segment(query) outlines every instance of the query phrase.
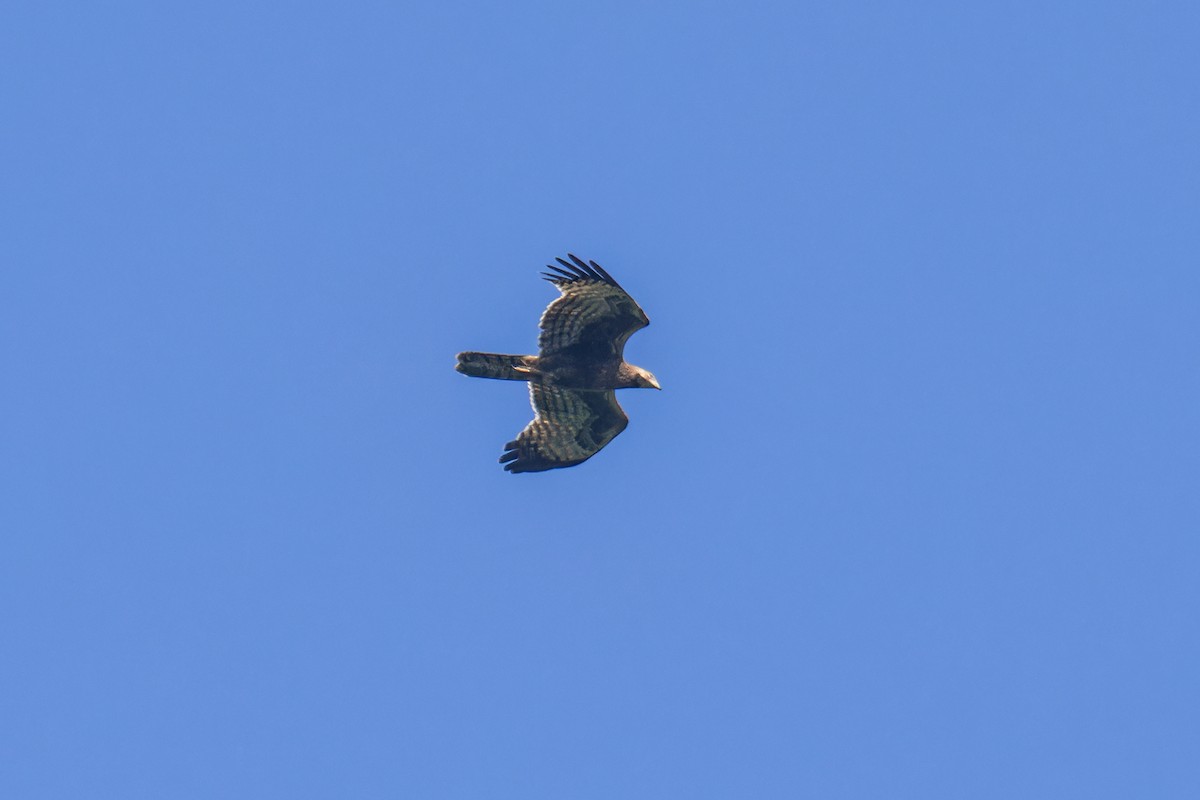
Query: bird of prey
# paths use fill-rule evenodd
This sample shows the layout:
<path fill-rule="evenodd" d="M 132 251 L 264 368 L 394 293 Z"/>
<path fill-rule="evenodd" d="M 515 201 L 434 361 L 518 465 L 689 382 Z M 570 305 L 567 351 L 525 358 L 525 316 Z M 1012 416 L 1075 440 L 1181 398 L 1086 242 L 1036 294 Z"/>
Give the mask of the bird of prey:
<path fill-rule="evenodd" d="M 533 472 L 575 466 L 593 456 L 626 428 L 629 420 L 615 399 L 615 388 L 662 388 L 651 372 L 623 361 L 623 349 L 630 335 L 649 324 L 648 317 L 628 293 L 595 261 L 585 262 L 571 253 L 568 260 L 557 258 L 558 266 L 549 265 L 545 277 L 562 293 L 541 314 L 538 355 L 510 355 L 475 352 L 458 353 L 456 370 L 468 376 L 528 382 L 535 417 L 514 440 L 507 443 L 499 460 L 510 473 Z"/>

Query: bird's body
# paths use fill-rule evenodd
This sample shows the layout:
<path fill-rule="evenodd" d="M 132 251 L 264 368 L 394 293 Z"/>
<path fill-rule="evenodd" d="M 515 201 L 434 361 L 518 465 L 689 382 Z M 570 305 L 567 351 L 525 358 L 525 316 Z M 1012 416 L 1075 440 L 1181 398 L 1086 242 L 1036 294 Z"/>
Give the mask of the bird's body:
<path fill-rule="evenodd" d="M 570 254 L 570 262 L 560 259 L 546 276 L 563 295 L 549 305 L 540 319 L 539 355 L 513 355 L 471 352 L 458 353 L 456 370 L 469 376 L 528 382 L 535 418 L 507 448 L 499 460 L 512 472 L 541 471 L 578 464 L 595 454 L 625 428 L 629 421 L 615 399 L 615 388 L 660 388 L 652 373 L 623 361 L 623 348 L 630 335 L 650 323 L 642 309 L 597 262 L 585 262 Z"/>

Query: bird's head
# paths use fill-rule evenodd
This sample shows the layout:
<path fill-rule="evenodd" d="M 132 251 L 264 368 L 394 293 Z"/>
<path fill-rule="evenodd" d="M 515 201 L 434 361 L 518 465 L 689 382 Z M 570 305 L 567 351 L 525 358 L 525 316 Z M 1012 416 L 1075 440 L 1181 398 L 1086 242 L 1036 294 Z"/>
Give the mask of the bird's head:
<path fill-rule="evenodd" d="M 638 388 L 651 388 L 661 390 L 661 386 L 653 374 L 647 370 L 639 367 L 636 370 L 636 378 Z"/>

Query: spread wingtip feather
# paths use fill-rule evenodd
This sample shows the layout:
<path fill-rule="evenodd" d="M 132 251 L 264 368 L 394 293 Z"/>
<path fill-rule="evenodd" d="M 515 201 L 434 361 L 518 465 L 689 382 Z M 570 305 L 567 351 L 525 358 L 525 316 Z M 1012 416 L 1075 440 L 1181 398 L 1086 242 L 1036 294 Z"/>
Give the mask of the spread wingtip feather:
<path fill-rule="evenodd" d="M 577 282 L 595 281 L 621 288 L 615 279 L 602 267 L 595 261 L 584 261 L 572 253 L 568 253 L 569 261 L 562 258 L 555 259 L 561 267 L 551 264 L 546 265 L 553 273 L 542 273 L 546 280 L 559 285 Z"/>

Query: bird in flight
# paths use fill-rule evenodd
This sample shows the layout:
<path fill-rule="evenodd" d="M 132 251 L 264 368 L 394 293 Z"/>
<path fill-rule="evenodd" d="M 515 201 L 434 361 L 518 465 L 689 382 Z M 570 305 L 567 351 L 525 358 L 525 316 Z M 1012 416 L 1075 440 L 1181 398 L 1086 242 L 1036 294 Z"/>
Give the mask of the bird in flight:
<path fill-rule="evenodd" d="M 539 355 L 511 355 L 465 351 L 457 355 L 456 370 L 468 376 L 528 382 L 535 417 L 513 441 L 508 442 L 499 460 L 510 473 L 531 472 L 574 466 L 593 456 L 626 428 L 629 419 L 616 401 L 615 388 L 662 388 L 651 372 L 623 361 L 623 349 L 630 335 L 649 324 L 648 317 L 628 293 L 596 261 L 585 262 L 571 253 L 568 260 L 557 258 L 558 266 L 550 265 L 545 276 L 562 294 L 544 310 L 539 323 Z"/>

